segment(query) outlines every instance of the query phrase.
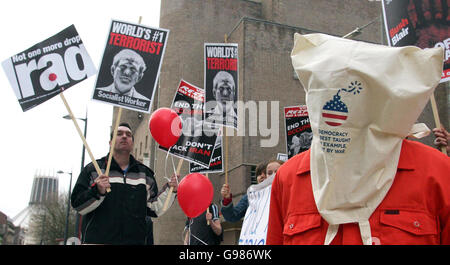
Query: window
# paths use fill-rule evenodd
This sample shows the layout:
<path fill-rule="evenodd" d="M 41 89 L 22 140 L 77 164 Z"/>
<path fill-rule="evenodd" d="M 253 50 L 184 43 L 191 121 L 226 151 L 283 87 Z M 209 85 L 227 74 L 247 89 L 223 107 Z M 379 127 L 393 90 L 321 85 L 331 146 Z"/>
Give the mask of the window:
<path fill-rule="evenodd" d="M 252 184 L 257 184 L 256 171 L 256 166 L 251 166 L 250 170 L 251 180 L 251 184 L 254 185 Z"/>
<path fill-rule="evenodd" d="M 145 140 L 145 151 L 148 147 L 148 135 L 146 135 Z"/>

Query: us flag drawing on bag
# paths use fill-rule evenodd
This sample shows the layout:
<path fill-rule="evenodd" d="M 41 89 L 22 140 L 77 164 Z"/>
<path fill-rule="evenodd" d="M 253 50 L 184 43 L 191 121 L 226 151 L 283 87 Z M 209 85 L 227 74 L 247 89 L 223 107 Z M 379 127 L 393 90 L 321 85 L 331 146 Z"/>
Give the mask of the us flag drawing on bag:
<path fill-rule="evenodd" d="M 358 80 L 354 81 L 351 81 L 347 88 L 342 88 L 332 97 L 334 98 L 326 103 L 322 110 L 322 116 L 324 119 L 325 123 L 331 126 L 338 126 L 342 125 L 348 116 L 348 109 L 345 103 L 341 101 L 341 96 L 338 94 L 342 91 L 351 94 L 356 95 L 360 94 L 363 89 L 362 83 Z"/>
<path fill-rule="evenodd" d="M 322 112 L 322 116 L 324 119 L 325 123 L 331 126 L 340 126 L 347 119 L 348 115 L 348 110 L 346 105 L 341 101 L 341 97 L 339 95 L 340 90 L 336 95 L 334 95 L 332 100 L 328 101 L 323 108 Z"/>

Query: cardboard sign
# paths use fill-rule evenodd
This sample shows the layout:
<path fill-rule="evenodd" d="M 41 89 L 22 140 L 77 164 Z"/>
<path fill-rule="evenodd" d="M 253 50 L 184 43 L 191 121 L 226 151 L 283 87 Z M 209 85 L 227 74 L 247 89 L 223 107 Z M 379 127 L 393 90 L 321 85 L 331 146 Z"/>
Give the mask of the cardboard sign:
<path fill-rule="evenodd" d="M 204 69 L 205 107 L 205 122 L 212 123 L 222 126 L 237 128 L 237 111 L 238 87 L 238 45 L 225 43 L 224 44 L 204 43 L 204 63 L 205 71 Z"/>
<path fill-rule="evenodd" d="M 147 113 L 151 112 L 151 106 L 156 89 L 157 83 L 169 33 L 169 30 L 144 26 L 140 24 L 136 24 L 112 20 L 104 52 L 92 97 L 92 99 L 108 103 L 116 106 Z"/>
<path fill-rule="evenodd" d="M 173 155 L 184 159 L 204 167 L 209 167 L 213 154 L 219 129 L 219 128 L 213 125 L 204 123 L 203 118 L 204 90 L 193 85 L 181 79 L 171 107 L 180 116 L 183 125 L 182 134 L 175 145 L 174 145 L 168 150 L 160 146 L 159 148 L 166 151 Z"/>
<path fill-rule="evenodd" d="M 412 45 L 422 48 L 443 47 L 445 55 L 443 71 L 440 83 L 450 81 L 450 17 L 448 13 L 450 1 L 401 1 L 383 0 L 382 5 L 387 37 L 389 45 L 396 47 Z"/>
<path fill-rule="evenodd" d="M 280 160 L 286 162 L 289 158 L 287 154 L 282 153 L 278 153 L 277 156 L 277 160 Z"/>
<path fill-rule="evenodd" d="M 3 61 L 2 65 L 5 72 L 15 93 L 21 107 L 24 112 L 52 98 L 72 86 L 88 78 L 96 73 L 96 69 L 82 42 L 80 37 L 73 24 L 55 35 Z"/>
<path fill-rule="evenodd" d="M 271 190 L 272 183 L 276 175 L 273 175 L 262 182 L 258 184 L 250 186 L 247 191 L 249 204 L 244 219 L 239 240 L 239 245 L 266 245 L 267 231 L 269 217 Z"/>
<path fill-rule="evenodd" d="M 189 172 L 192 173 L 218 173 L 223 172 L 223 156 L 222 141 L 222 137 L 223 136 L 219 135 L 216 140 L 216 144 L 215 144 L 212 157 L 210 162 L 209 167 L 203 167 L 203 166 L 192 163 L 189 164 Z"/>
<path fill-rule="evenodd" d="M 296 155 L 309 149 L 311 145 L 312 139 L 312 132 L 307 110 L 305 105 L 301 105 L 299 106 L 285 107 L 284 110 L 285 115 L 286 137 L 286 147 L 288 158 L 290 158 Z"/>

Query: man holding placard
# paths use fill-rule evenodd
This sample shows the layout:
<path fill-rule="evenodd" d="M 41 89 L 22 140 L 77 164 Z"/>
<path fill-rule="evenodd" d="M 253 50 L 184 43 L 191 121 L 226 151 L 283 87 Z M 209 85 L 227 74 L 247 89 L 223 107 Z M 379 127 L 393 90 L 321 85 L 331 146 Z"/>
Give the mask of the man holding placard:
<path fill-rule="evenodd" d="M 175 193 L 178 185 L 174 174 L 170 181 L 158 192 L 157 184 L 152 170 L 135 159 L 131 154 L 134 142 L 134 138 L 130 126 L 126 123 L 121 123 L 118 128 L 109 177 L 104 174 L 98 175 L 92 163 L 87 165 L 80 174 L 71 197 L 72 206 L 83 216 L 82 242 L 89 244 L 145 244 L 146 236 L 146 216 L 157 217 L 164 214 L 163 205 L 168 194 L 169 188 L 173 186 Z M 108 155 L 96 161 L 103 172 L 106 167 Z M 112 191 L 107 194 L 106 190 L 111 187 Z"/>

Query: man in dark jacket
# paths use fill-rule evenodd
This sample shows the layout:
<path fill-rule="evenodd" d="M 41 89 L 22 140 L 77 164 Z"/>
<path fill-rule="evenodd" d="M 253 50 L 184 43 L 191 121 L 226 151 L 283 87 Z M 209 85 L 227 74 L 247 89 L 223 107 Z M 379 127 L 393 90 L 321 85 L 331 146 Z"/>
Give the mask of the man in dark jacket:
<path fill-rule="evenodd" d="M 118 128 L 110 169 L 109 176 L 102 174 L 98 175 L 92 162 L 81 171 L 71 197 L 72 206 L 83 216 L 82 243 L 89 244 L 129 244 L 134 245 L 145 244 L 148 228 L 147 230 L 146 216 L 157 217 L 163 214 L 163 205 L 167 197 L 170 185 L 174 187 L 174 193 L 177 188 L 177 180 L 174 174 L 169 183 L 163 186 L 162 190 L 158 192 L 157 184 L 152 170 L 135 159 L 131 154 L 134 142 L 134 138 L 130 126 L 126 123 L 121 123 Z M 103 173 L 106 169 L 109 155 L 96 161 Z M 172 196 L 171 204 L 176 196 Z M 108 187 L 111 191 L 107 192 Z"/>
<path fill-rule="evenodd" d="M 220 222 L 219 215 L 219 211 L 217 205 L 211 203 L 208 209 L 198 216 L 194 218 L 188 218 L 186 222 L 185 231 L 188 231 L 185 235 L 184 242 L 185 245 L 220 245 L 221 241 L 223 241 L 223 229 Z"/>

